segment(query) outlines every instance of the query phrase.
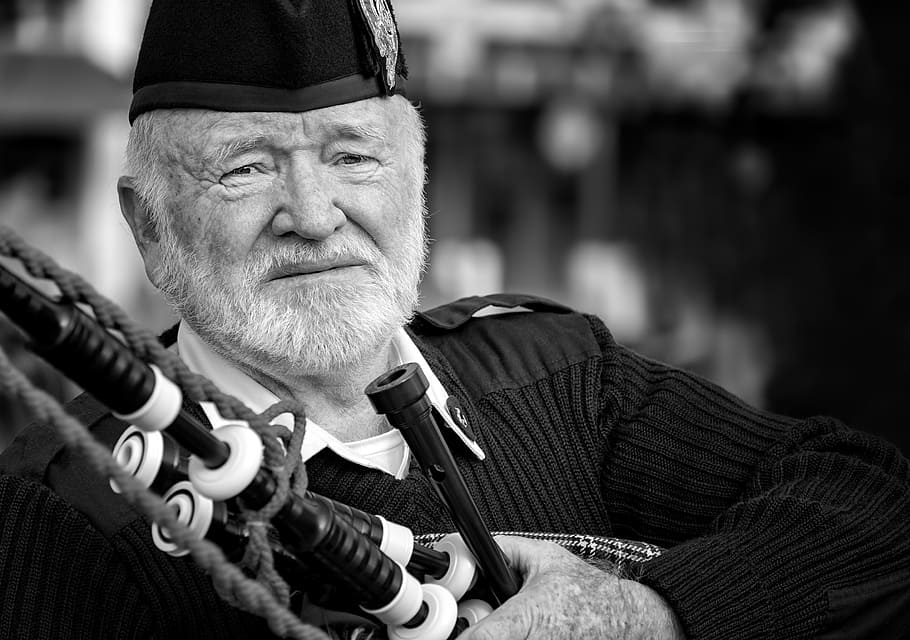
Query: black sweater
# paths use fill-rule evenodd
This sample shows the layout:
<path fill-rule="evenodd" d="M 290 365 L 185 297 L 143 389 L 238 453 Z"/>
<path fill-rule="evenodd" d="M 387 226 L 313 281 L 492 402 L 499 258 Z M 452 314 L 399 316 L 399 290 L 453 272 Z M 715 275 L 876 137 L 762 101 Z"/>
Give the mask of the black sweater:
<path fill-rule="evenodd" d="M 600 320 L 533 299 L 500 296 L 467 299 L 416 317 L 411 333 L 445 388 L 458 399 L 488 460 L 478 462 L 451 440 L 465 479 L 491 530 L 584 533 L 641 540 L 665 547 L 665 553 L 639 567 L 640 578 L 671 602 L 689 638 L 910 638 L 910 465 L 894 448 L 827 418 L 795 420 L 757 411 L 704 380 L 641 357 L 616 344 Z M 0 488 L 5 518 L 0 543 L 0 637 L 110 637 L 149 636 L 242 637 L 262 626 L 219 601 L 204 576 L 189 561 L 172 559 L 152 547 L 147 524 L 45 428 L 35 426 L 0 456 L 0 470 L 50 487 L 56 495 L 19 480 L 5 479 Z M 325 451 L 307 463 L 311 489 L 411 527 L 416 533 L 449 531 L 455 528 L 423 475 L 414 467 L 404 480 L 357 467 Z M 101 439 L 112 442 L 123 426 L 86 397 L 71 406 Z M 531 307 L 537 311 L 470 320 L 471 312 L 490 303 Z M 25 611 L 36 617 L 22 623 Z"/>

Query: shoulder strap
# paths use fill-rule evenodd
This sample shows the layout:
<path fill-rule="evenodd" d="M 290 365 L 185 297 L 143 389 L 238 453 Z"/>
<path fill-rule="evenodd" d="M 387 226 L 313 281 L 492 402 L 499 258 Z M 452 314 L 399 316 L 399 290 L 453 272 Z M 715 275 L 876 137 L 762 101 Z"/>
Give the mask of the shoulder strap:
<path fill-rule="evenodd" d="M 38 482 L 43 482 L 46 469 L 64 447 L 64 441 L 57 431 L 51 425 L 35 423 L 30 425 L 21 432 L 16 437 L 0 455 L 0 473 L 10 474 Z M 90 427 L 110 413 L 105 407 L 91 396 L 84 393 L 65 405 L 66 411 L 82 423 Z"/>
<path fill-rule="evenodd" d="M 423 312 L 419 312 L 415 318 L 415 324 L 420 324 L 439 330 L 451 330 L 459 327 L 480 313 L 484 315 L 493 315 L 489 312 L 483 312 L 489 309 L 503 313 L 511 311 L 534 311 L 564 313 L 571 313 L 571 309 L 553 301 L 540 297 L 523 294 L 492 294 L 484 296 L 474 296 L 460 299 L 454 302 Z"/>

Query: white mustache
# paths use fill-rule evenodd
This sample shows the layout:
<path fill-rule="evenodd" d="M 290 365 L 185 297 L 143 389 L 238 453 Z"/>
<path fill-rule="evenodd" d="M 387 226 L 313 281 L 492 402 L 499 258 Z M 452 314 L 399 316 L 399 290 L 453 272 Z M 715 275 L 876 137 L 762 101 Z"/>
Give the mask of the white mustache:
<path fill-rule="evenodd" d="M 382 259 L 382 255 L 377 246 L 361 241 L 348 241 L 340 243 L 321 243 L 303 244 L 280 248 L 265 255 L 257 256 L 247 264 L 247 273 L 256 276 L 263 276 L 295 265 L 310 264 L 360 263 L 371 266 L 376 266 Z"/>

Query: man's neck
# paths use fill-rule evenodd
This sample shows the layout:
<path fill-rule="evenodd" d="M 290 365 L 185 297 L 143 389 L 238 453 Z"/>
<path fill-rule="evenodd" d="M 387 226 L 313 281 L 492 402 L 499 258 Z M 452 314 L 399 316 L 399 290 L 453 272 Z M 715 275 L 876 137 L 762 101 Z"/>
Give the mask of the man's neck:
<path fill-rule="evenodd" d="M 364 393 L 365 387 L 374 379 L 385 372 L 397 363 L 390 339 L 378 350 L 362 361 L 327 373 L 316 375 L 289 373 L 270 373 L 259 368 L 234 361 L 235 365 L 254 380 L 282 399 L 292 399 L 302 403 L 308 418 L 345 443 L 381 434 L 389 429 L 387 422 L 377 414 Z"/>

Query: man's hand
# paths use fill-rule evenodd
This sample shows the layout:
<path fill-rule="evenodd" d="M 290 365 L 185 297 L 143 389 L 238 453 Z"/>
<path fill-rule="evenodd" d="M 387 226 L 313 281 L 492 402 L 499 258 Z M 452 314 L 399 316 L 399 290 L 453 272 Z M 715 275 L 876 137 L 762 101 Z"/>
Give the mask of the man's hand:
<path fill-rule="evenodd" d="M 496 540 L 503 549 L 511 566 L 523 576 L 523 585 L 519 592 L 486 618 L 459 636 L 462 640 L 560 640 L 564 639 L 685 640 L 675 615 L 663 598 L 651 589 L 634 581 L 623 579 L 595 568 L 554 543 L 500 535 Z"/>

